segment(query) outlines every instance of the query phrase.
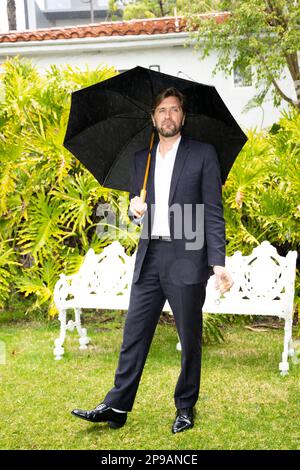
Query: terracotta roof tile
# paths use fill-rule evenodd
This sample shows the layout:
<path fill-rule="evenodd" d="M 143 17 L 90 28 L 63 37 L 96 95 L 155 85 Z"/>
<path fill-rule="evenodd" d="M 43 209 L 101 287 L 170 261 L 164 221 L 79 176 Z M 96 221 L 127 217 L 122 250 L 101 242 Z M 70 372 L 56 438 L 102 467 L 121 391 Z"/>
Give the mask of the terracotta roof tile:
<path fill-rule="evenodd" d="M 0 33 L 0 42 L 12 42 L 35 41 L 66 39 L 90 37 L 113 36 L 142 35 L 166 34 L 186 31 L 186 20 L 181 17 L 165 17 L 161 18 L 156 18 L 137 20 L 114 22 L 105 22 L 92 24 L 72 26 L 47 28 L 33 30 L 19 31 L 12 31 L 5 33 Z M 230 13 L 228 12 L 202 15 L 200 16 L 214 16 L 217 22 L 223 22 Z"/>

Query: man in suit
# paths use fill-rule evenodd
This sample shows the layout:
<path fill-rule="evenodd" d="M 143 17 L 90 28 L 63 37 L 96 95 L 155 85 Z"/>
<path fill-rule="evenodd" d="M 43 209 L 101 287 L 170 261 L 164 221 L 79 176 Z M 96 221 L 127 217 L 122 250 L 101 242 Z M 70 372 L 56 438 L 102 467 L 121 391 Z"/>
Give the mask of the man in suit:
<path fill-rule="evenodd" d="M 135 153 L 133 173 L 133 190 L 130 196 L 130 213 L 136 222 L 143 225 L 137 253 L 131 289 L 129 307 L 125 323 L 123 340 L 113 388 L 109 391 L 102 403 L 92 410 L 72 410 L 73 415 L 92 422 L 108 422 L 110 426 L 115 428 L 123 426 L 133 405 L 144 366 L 156 327 L 166 299 L 171 306 L 182 347 L 181 360 L 181 371 L 176 385 L 174 397 L 176 413 L 172 428 L 174 434 L 194 427 L 194 408 L 199 396 L 201 363 L 202 315 L 207 280 L 214 271 L 216 278 L 216 286 L 222 292 L 229 290 L 233 283 L 231 276 L 225 269 L 225 228 L 222 203 L 222 189 L 219 164 L 215 149 L 212 145 L 182 137 L 181 131 L 185 118 L 184 96 L 176 88 L 169 88 L 156 96 L 151 116 L 159 137 L 159 142 L 153 146 L 145 204 L 139 196 L 143 181 L 148 153 L 147 149 Z"/>

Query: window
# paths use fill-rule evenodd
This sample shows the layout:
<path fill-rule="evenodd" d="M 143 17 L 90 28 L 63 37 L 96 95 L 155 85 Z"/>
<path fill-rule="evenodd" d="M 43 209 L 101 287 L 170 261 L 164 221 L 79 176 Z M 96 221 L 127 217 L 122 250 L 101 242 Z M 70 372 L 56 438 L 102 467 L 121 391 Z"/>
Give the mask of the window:
<path fill-rule="evenodd" d="M 66 10 L 71 9 L 71 0 L 46 0 L 46 9 L 51 10 Z"/>
<path fill-rule="evenodd" d="M 98 6 L 98 7 L 107 9 L 108 7 L 108 0 L 94 0 L 94 6 Z"/>

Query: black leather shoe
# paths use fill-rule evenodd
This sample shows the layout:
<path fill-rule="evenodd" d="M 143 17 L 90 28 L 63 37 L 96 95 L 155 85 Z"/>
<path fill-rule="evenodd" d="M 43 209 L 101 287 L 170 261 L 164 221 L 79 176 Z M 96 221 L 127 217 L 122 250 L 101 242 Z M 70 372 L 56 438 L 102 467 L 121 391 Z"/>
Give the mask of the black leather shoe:
<path fill-rule="evenodd" d="M 79 418 L 92 422 L 96 423 L 101 422 L 107 422 L 111 428 L 119 428 L 123 426 L 126 422 L 127 418 L 127 413 L 120 413 L 116 412 L 111 408 L 105 404 L 101 403 L 95 408 L 91 410 L 87 410 L 75 409 L 70 413 Z"/>
<path fill-rule="evenodd" d="M 184 408 L 182 409 L 177 409 L 176 416 L 176 418 L 173 424 L 172 428 L 172 432 L 175 433 L 182 432 L 193 427 L 194 423 L 194 409 L 192 408 Z"/>

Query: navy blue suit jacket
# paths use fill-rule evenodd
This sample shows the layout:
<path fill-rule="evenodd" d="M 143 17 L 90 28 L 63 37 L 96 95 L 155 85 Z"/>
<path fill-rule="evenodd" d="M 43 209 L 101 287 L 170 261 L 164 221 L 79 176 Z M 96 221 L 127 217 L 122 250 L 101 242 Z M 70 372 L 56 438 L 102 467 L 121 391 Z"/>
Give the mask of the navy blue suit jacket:
<path fill-rule="evenodd" d="M 225 224 L 223 215 L 222 196 L 222 187 L 219 163 L 216 151 L 213 145 L 182 137 L 177 151 L 172 176 L 169 197 L 169 217 L 170 235 L 173 241 L 174 249 L 174 263 L 170 267 L 173 281 L 179 285 L 186 285 L 206 281 L 212 273 L 211 265 L 218 265 L 225 266 Z M 143 227 L 137 251 L 133 282 L 138 281 L 149 242 L 155 207 L 155 198 L 154 177 L 157 142 L 153 147 L 151 158 L 151 163 L 147 185 L 147 194 L 146 198 L 147 208 L 143 221 Z M 139 195 L 142 188 L 148 153 L 148 149 L 135 153 L 134 162 L 131 198 Z M 194 230 L 202 230 L 204 243 L 200 249 L 193 249 L 187 250 L 187 246 L 192 240 L 186 238 L 183 224 L 184 218 L 177 218 L 178 210 L 186 213 L 185 222 Z M 203 204 L 204 212 L 204 220 L 199 228 L 199 222 L 196 226 L 196 208 L 197 204 Z M 175 235 L 181 232 L 182 236 Z M 171 209 L 176 206 L 176 211 Z M 185 207 L 190 207 L 187 212 Z M 197 216 L 197 221 L 201 220 Z"/>

